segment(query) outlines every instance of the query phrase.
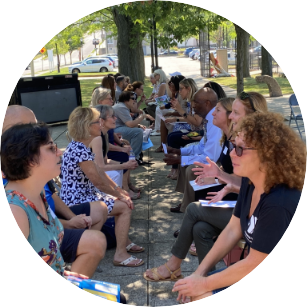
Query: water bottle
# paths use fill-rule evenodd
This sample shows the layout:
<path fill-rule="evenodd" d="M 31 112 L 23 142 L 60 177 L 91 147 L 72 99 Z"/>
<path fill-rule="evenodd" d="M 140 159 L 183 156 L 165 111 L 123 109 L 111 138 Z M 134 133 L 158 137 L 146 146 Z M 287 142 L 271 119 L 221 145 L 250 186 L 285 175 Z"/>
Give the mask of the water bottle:
<path fill-rule="evenodd" d="M 129 160 L 135 160 L 135 155 L 133 151 L 131 149 L 129 156 Z"/>

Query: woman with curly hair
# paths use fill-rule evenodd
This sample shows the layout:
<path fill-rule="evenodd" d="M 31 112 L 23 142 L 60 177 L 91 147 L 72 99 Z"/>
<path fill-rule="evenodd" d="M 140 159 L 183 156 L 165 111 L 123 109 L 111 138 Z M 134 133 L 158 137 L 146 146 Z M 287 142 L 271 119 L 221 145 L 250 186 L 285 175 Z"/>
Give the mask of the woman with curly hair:
<path fill-rule="evenodd" d="M 227 226 L 218 238 L 213 247 L 193 274 L 175 283 L 173 290 L 179 292 L 178 299 L 189 297 L 194 301 L 217 293 L 237 282 L 247 275 L 261 263 L 275 247 L 282 237 L 287 229 L 297 208 L 304 182 L 306 163 L 306 151 L 305 144 L 293 130 L 285 124 L 281 115 L 272 113 L 255 113 L 243 119 L 235 139 L 235 148 L 231 153 L 234 174 L 243 177 L 239 197 L 231 219 Z M 212 267 L 237 244 L 243 236 L 248 246 L 248 256 L 227 268 L 209 273 Z"/>

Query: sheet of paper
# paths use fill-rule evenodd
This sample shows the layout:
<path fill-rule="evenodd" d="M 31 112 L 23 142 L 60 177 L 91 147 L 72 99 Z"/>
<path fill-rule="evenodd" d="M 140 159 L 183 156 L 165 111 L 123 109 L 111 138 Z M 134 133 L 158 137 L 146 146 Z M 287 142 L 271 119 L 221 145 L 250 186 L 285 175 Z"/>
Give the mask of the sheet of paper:
<path fill-rule="evenodd" d="M 236 201 L 219 201 L 215 203 L 208 204 L 209 201 L 207 200 L 199 200 L 202 206 L 209 207 L 227 208 L 234 208 L 236 204 Z"/>
<path fill-rule="evenodd" d="M 162 146 L 165 154 L 169 153 L 167 151 L 167 147 L 163 142 L 162 145 Z"/>
<path fill-rule="evenodd" d="M 206 189 L 212 187 L 222 185 L 219 183 L 215 183 L 207 185 L 199 185 L 195 183 L 195 180 L 193 180 L 189 182 L 195 192 L 196 191 Z"/>

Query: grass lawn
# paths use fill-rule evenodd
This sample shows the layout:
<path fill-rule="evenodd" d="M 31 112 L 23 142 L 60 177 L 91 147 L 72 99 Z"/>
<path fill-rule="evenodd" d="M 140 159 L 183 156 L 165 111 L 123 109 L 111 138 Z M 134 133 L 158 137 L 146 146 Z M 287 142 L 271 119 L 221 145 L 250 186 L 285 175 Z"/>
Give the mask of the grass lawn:
<path fill-rule="evenodd" d="M 101 78 L 97 78 L 97 79 L 80 80 L 81 93 L 82 99 L 82 105 L 87 107 L 90 103 L 93 89 L 96 87 L 100 86 L 101 82 Z M 152 91 L 153 88 L 149 79 L 150 78 L 145 78 L 144 91 L 144 92 L 147 98 L 151 95 Z M 141 103 L 140 109 L 142 109 L 146 107 L 145 103 Z"/>
<path fill-rule="evenodd" d="M 258 75 L 254 75 L 250 78 L 245 78 L 244 81 L 244 91 L 248 92 L 249 91 L 254 91 L 260 93 L 264 95 L 269 95 L 269 93 L 268 86 L 264 83 L 257 83 L 255 79 L 255 77 Z M 235 89 L 237 88 L 237 78 L 235 77 L 226 77 L 222 78 L 210 78 L 208 79 L 216 82 L 222 85 Z M 284 95 L 293 93 L 293 90 L 287 78 L 278 77 L 277 73 L 274 77 L 274 78 L 278 83 L 281 88 L 282 92 Z"/>
<path fill-rule="evenodd" d="M 59 74 L 56 68 L 56 70 L 52 72 L 49 72 L 39 75 L 40 76 L 59 75 L 64 74 L 69 74 L 69 72 L 68 67 L 62 67 L 64 68 L 60 68 L 60 72 Z M 104 72 L 102 73 L 98 72 L 96 73 L 78 73 L 79 77 L 88 76 L 102 76 L 110 74 L 108 73 L 114 74 L 117 72 Z"/>

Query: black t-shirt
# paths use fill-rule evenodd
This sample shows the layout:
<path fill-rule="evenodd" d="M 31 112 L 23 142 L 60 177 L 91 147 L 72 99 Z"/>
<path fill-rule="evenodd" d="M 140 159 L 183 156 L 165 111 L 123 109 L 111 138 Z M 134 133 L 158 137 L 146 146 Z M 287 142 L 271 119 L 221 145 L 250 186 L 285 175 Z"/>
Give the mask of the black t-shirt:
<path fill-rule="evenodd" d="M 225 140 L 224 144 L 223 144 L 221 153 L 219 158 L 217 162 L 221 163 L 222 166 L 224 171 L 229 174 L 232 174 L 233 172 L 233 167 L 232 162 L 230 156 L 230 152 L 232 149 L 233 148 L 231 143 L 227 140 Z M 231 146 L 231 150 L 230 148 L 229 146 Z"/>
<path fill-rule="evenodd" d="M 272 251 L 282 237 L 284 233 L 289 225 L 297 207 L 301 195 L 301 191 L 295 189 L 291 189 L 284 185 L 279 185 L 271 189 L 271 191 L 267 194 L 263 193 L 260 198 L 260 200 L 253 214 L 250 219 L 248 217 L 254 188 L 254 184 L 249 184 L 249 178 L 242 178 L 242 182 L 236 206 L 233 214 L 240 219 L 241 229 L 248 246 L 258 251 L 268 254 Z"/>

